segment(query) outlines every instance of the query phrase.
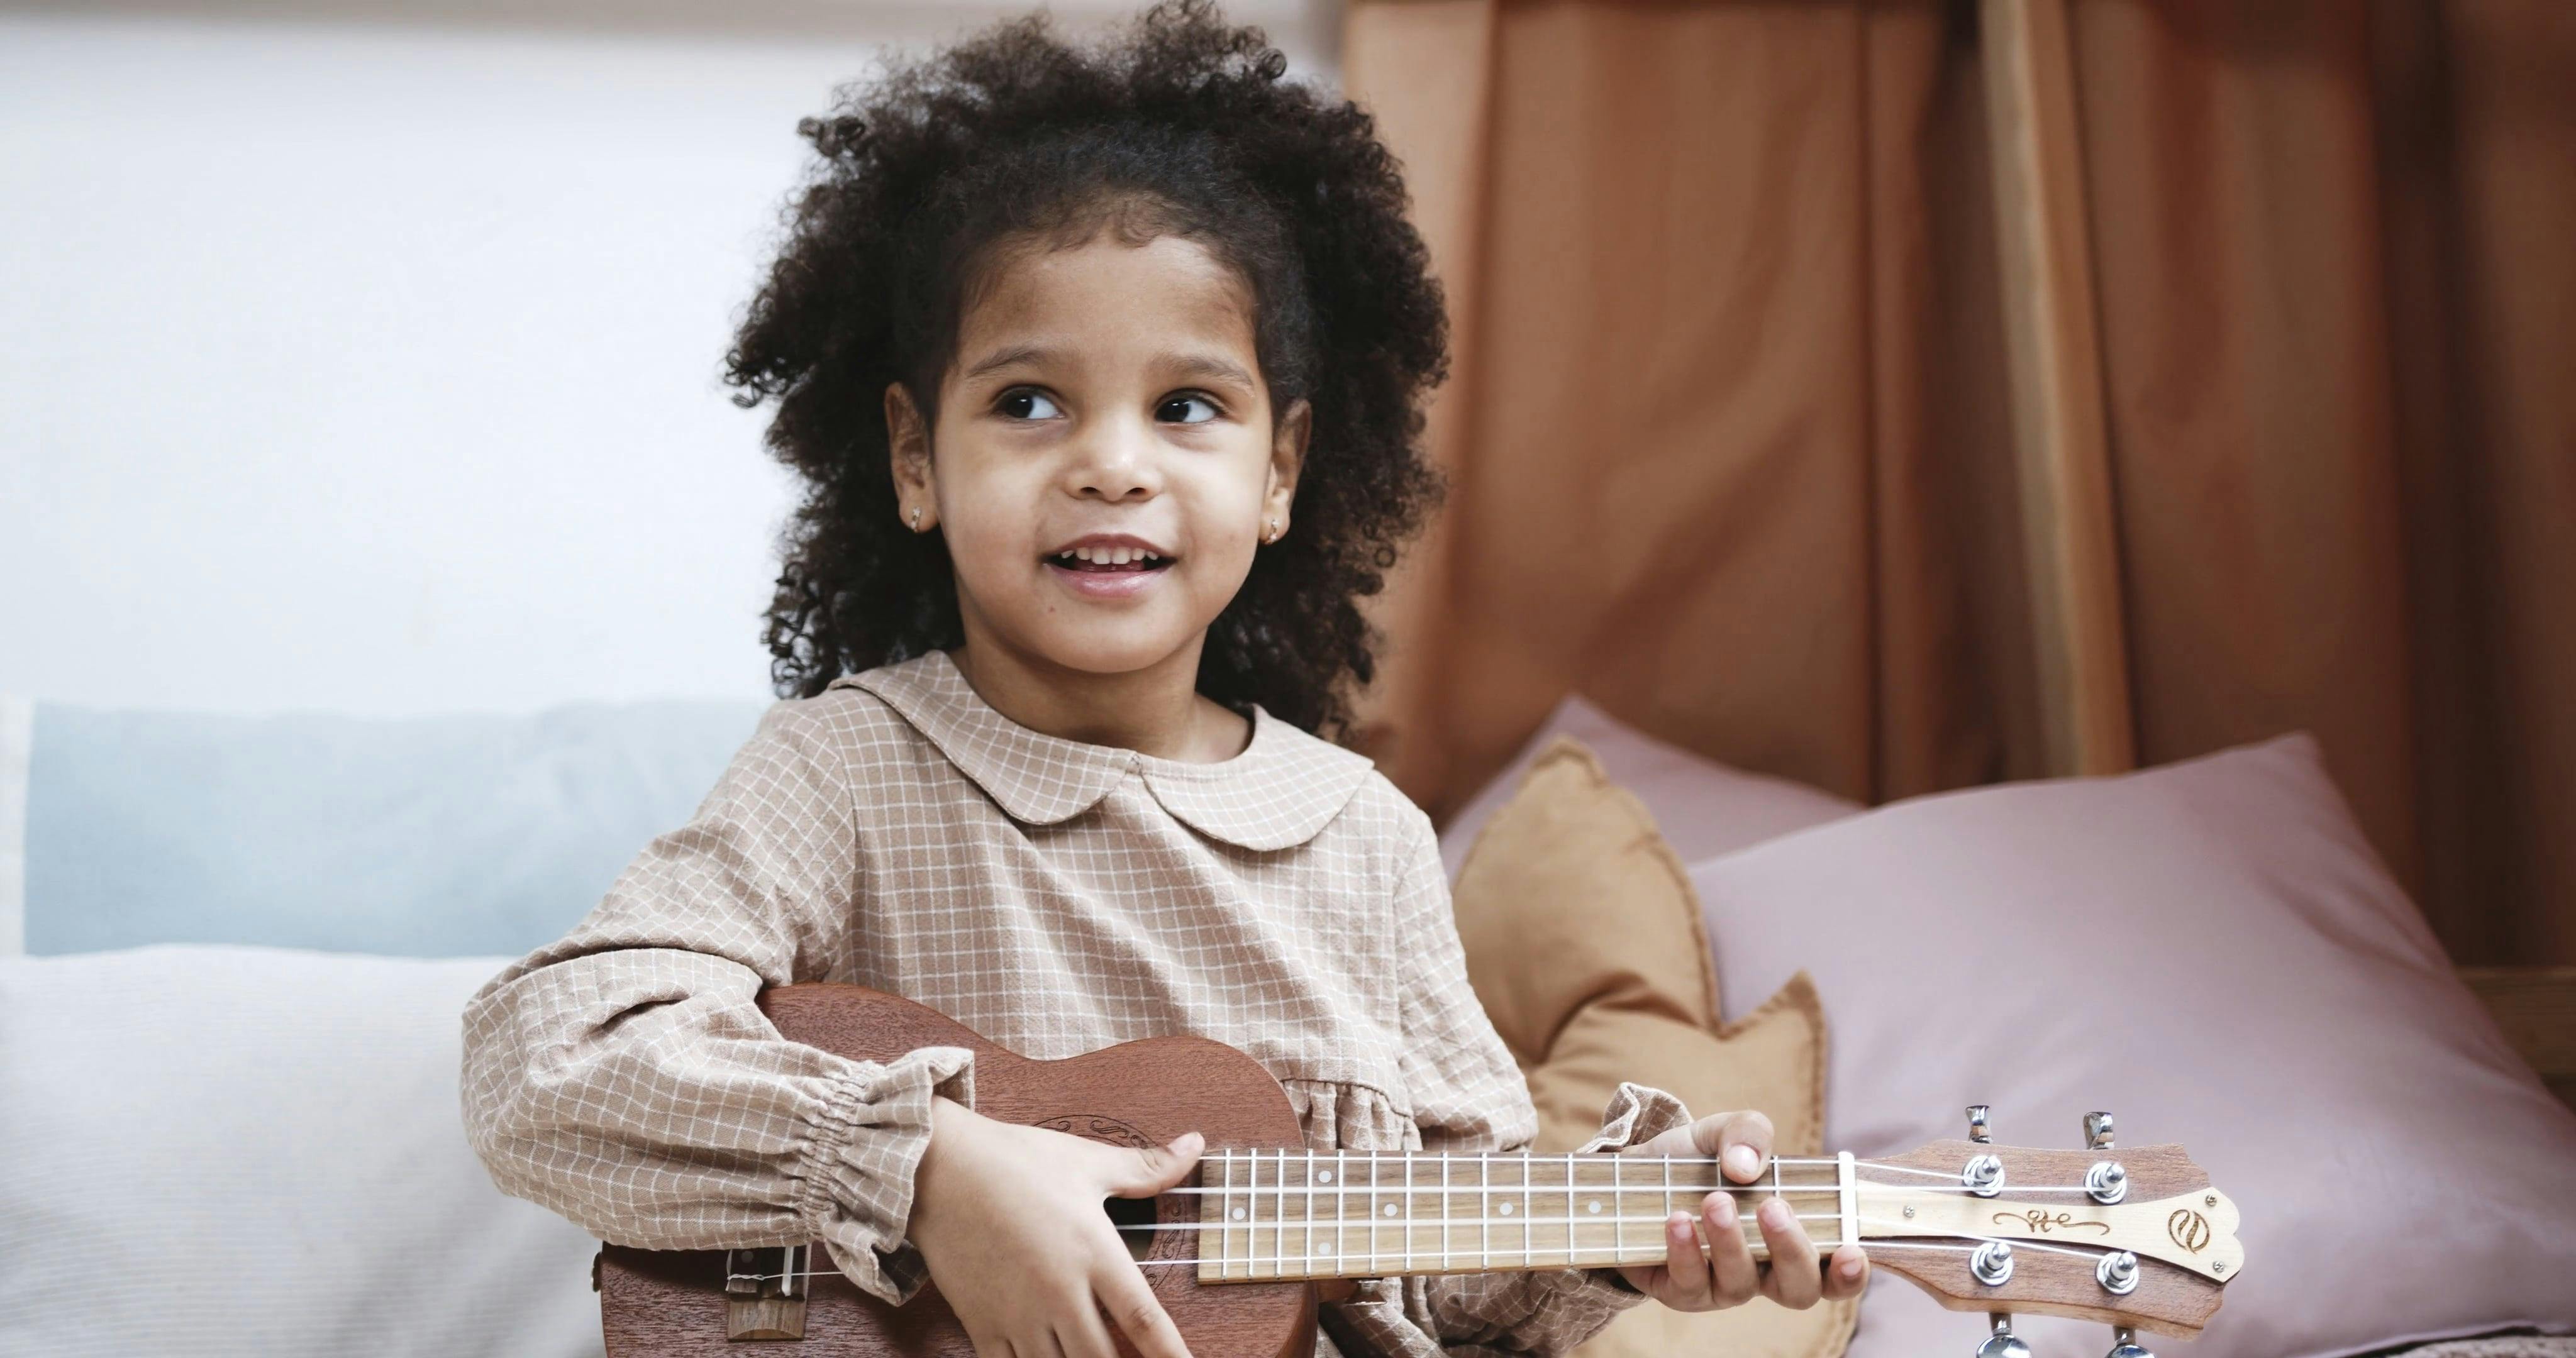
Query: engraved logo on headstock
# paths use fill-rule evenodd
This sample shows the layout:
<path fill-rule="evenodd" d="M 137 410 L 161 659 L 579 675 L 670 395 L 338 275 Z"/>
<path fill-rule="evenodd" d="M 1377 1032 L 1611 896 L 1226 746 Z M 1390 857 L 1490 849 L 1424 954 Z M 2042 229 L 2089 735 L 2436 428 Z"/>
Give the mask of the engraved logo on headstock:
<path fill-rule="evenodd" d="M 2189 1253 L 2198 1254 L 2210 1244 L 2212 1232 L 2208 1220 L 2199 1212 L 2189 1208 L 2178 1208 L 2169 1215 L 2167 1222 L 2168 1236 L 2175 1244 Z"/>
<path fill-rule="evenodd" d="M 1993 1214 L 1992 1219 L 1998 1225 L 2020 1224 L 2037 1234 L 2046 1235 L 2061 1229 L 2092 1228 L 2109 1235 L 2110 1227 L 2106 1222 L 2073 1219 L 2070 1214 L 2062 1211 L 2053 1213 L 2040 1209 L 2031 1209 L 2020 1212 L 2000 1212 Z"/>

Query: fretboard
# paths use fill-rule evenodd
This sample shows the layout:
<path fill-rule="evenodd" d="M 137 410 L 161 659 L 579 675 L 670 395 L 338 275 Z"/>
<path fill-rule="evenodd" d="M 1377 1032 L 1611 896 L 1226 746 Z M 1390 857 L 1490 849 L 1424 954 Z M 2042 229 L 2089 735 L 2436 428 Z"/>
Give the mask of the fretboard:
<path fill-rule="evenodd" d="M 1852 1236 L 1856 1224 L 1852 1162 L 1772 1164 L 1754 1184 L 1722 1184 L 1714 1160 L 1611 1155 L 1393 1154 L 1212 1150 L 1201 1159 L 1199 1278 L 1206 1282 L 1553 1269 L 1655 1263 L 1667 1259 L 1663 1223 L 1675 1209 L 1695 1215 L 1708 1192 L 1723 1186 L 1735 1196 L 1740 1228 L 1757 1259 L 1768 1256 L 1752 1213 L 1764 1197 L 1785 1197 L 1822 1255 Z"/>

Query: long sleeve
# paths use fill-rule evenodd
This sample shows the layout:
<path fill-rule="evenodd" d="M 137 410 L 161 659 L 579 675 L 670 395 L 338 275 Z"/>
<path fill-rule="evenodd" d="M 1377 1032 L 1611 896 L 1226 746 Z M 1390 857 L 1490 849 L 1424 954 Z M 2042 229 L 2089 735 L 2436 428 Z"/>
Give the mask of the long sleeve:
<path fill-rule="evenodd" d="M 903 1241 L 934 1093 L 972 1103 L 971 1053 L 957 1047 L 924 1047 L 887 1063 L 857 1061 L 783 1038 L 754 1002 L 762 988 L 825 975 L 838 952 L 861 874 L 850 772 L 821 729 L 827 717 L 794 702 L 773 706 L 686 826 L 655 839 L 571 933 L 512 964 L 475 993 L 463 1015 L 462 1107 L 468 1138 L 500 1189 L 543 1205 L 611 1242 L 655 1249 L 712 1249 L 824 1241 L 837 1266 L 872 1295 L 906 1301 L 927 1276 L 917 1251 Z"/>
<path fill-rule="evenodd" d="M 1392 925 L 1399 930 L 1408 969 L 1401 979 L 1405 1075 L 1423 1150 L 1437 1152 L 1516 1152 L 1533 1143 L 1538 1118 L 1525 1081 L 1470 986 L 1436 842 L 1427 818 L 1419 818 L 1395 901 Z M 1418 1352 L 1422 1344 L 1393 1327 L 1412 1326 L 1452 1355 L 1559 1354 L 1576 1346 L 1645 1297 L 1613 1281 L 1615 1271 L 1581 1269 L 1469 1274 L 1382 1280 L 1364 1285 L 1351 1301 L 1325 1308 L 1325 1322 L 1345 1354 Z M 1609 1101 L 1602 1130 L 1580 1150 L 1594 1153 L 1639 1144 L 1691 1118 L 1675 1095 L 1624 1082 Z"/>

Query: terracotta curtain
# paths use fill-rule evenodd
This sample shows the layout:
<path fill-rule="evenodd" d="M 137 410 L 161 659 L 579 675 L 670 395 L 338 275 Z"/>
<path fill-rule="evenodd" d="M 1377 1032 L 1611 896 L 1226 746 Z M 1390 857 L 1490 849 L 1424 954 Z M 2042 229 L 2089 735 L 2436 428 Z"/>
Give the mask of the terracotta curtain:
<path fill-rule="evenodd" d="M 1345 78 L 1402 159 L 1451 298 L 1455 373 L 1432 412 L 1432 443 L 1454 477 L 1451 507 L 1383 604 L 1391 662 L 1371 701 L 1373 754 L 1436 815 L 1474 790 L 1568 690 L 1713 757 L 1871 800 L 2046 773 L 2023 551 L 1975 5 L 1837 0 L 1358 0 L 1347 16 Z M 2576 5 L 2507 0 L 2075 0 L 2068 13 L 2137 756 L 2158 763 L 2299 727 L 2315 731 L 2364 824 L 2462 963 L 2576 962 L 2576 442 Z"/>

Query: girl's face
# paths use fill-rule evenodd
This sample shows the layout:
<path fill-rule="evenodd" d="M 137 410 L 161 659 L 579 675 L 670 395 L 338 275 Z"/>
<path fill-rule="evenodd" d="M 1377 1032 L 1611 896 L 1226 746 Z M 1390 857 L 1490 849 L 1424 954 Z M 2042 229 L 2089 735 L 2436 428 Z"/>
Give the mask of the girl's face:
<path fill-rule="evenodd" d="M 961 319 L 957 358 L 941 381 L 936 429 L 928 432 L 900 383 L 884 395 L 904 526 L 946 533 L 969 647 L 996 642 L 1027 659 L 1094 674 L 1123 674 L 1172 661 L 1194 670 L 1206 630 L 1239 589 L 1265 536 L 1284 535 L 1310 419 L 1302 400 L 1275 423 L 1257 364 L 1247 288 L 1236 274 L 1195 241 L 1169 236 L 1132 247 L 1105 230 L 1078 247 L 1022 252 L 1001 266 L 985 294 Z"/>

